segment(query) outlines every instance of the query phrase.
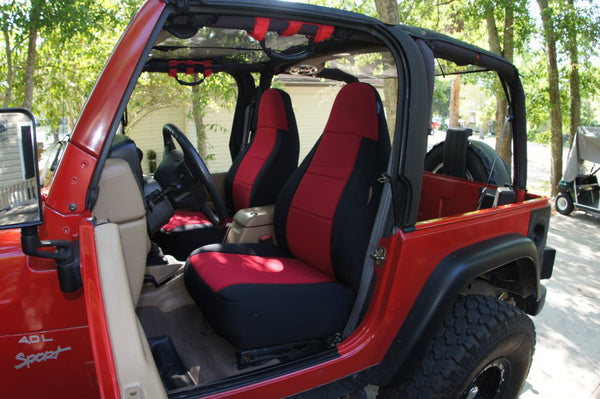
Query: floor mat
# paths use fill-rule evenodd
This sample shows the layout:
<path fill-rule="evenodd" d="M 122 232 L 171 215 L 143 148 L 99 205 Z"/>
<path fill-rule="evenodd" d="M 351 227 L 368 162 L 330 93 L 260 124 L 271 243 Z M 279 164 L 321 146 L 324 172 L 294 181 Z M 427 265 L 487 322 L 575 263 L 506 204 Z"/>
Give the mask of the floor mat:
<path fill-rule="evenodd" d="M 249 369 L 237 370 L 237 361 L 234 348 L 229 342 L 217 335 L 205 321 L 198 307 L 193 305 L 181 307 L 170 312 L 161 312 L 157 307 L 139 307 L 136 311 L 147 337 L 166 335 L 170 337 L 184 365 L 198 384 L 202 385 L 223 379 L 238 374 L 249 371 Z"/>

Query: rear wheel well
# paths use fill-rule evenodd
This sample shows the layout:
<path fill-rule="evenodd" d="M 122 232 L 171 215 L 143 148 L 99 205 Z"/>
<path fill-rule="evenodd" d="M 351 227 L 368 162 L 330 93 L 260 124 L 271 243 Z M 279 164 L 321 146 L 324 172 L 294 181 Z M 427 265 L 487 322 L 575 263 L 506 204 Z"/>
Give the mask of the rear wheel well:
<path fill-rule="evenodd" d="M 478 276 L 465 285 L 459 295 L 482 295 L 494 297 L 520 307 L 524 299 L 534 296 L 536 299 L 538 296 L 538 287 L 537 283 L 538 279 L 536 268 L 532 260 L 528 258 L 522 258 L 501 266 Z"/>

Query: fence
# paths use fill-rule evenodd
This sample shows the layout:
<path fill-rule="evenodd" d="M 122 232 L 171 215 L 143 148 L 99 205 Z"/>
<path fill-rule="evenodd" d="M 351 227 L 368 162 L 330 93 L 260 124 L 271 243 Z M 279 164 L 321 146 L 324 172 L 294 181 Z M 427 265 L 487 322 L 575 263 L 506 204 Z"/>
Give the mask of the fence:
<path fill-rule="evenodd" d="M 37 187 L 36 178 L 34 177 L 18 183 L 7 186 L 0 187 L 0 210 L 4 210 L 9 209 L 12 205 L 26 201 L 37 199 Z"/>

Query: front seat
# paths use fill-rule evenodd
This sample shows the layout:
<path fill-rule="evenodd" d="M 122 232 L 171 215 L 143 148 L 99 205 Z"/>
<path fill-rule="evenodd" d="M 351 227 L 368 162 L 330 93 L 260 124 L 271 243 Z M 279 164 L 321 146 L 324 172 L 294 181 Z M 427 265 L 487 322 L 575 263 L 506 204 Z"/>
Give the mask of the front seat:
<path fill-rule="evenodd" d="M 364 83 L 350 83 L 340 90 L 321 138 L 283 188 L 275 204 L 275 229 L 278 246 L 271 244 L 214 244 L 197 249 L 188 259 L 185 271 L 185 282 L 187 289 L 216 331 L 227 339 L 239 350 L 259 349 L 314 339 L 326 338 L 343 329 L 351 311 L 359 284 L 364 259 L 382 188 L 377 179 L 385 170 L 390 150 L 390 142 L 381 101 L 374 87 Z"/>
<path fill-rule="evenodd" d="M 289 95 L 282 90 L 268 89 L 261 96 L 258 110 L 257 125 L 249 147 L 237 156 L 226 176 L 225 185 L 227 206 L 231 215 L 240 209 L 257 206 L 273 205 L 283 185 L 297 167 L 299 154 L 299 142 L 297 126 Z M 196 211 L 176 211 L 170 221 L 163 227 L 159 236 L 155 239 L 164 251 L 173 255 L 179 259 L 186 259 L 190 252 L 202 245 L 222 241 L 226 229 L 214 227 L 203 213 Z"/>

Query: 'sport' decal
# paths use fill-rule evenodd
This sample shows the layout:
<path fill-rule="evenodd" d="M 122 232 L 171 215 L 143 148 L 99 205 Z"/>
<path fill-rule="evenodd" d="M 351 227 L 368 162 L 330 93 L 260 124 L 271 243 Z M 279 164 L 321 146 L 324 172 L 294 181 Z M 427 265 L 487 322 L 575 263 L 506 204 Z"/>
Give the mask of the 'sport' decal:
<path fill-rule="evenodd" d="M 22 362 L 14 366 L 15 369 L 20 369 L 24 367 L 30 368 L 31 364 L 45 362 L 49 360 L 57 360 L 61 352 L 62 353 L 71 350 L 71 346 L 63 348 L 59 345 L 56 350 L 51 350 L 39 352 L 34 354 L 26 355 L 22 352 L 15 356 L 15 360 Z"/>

